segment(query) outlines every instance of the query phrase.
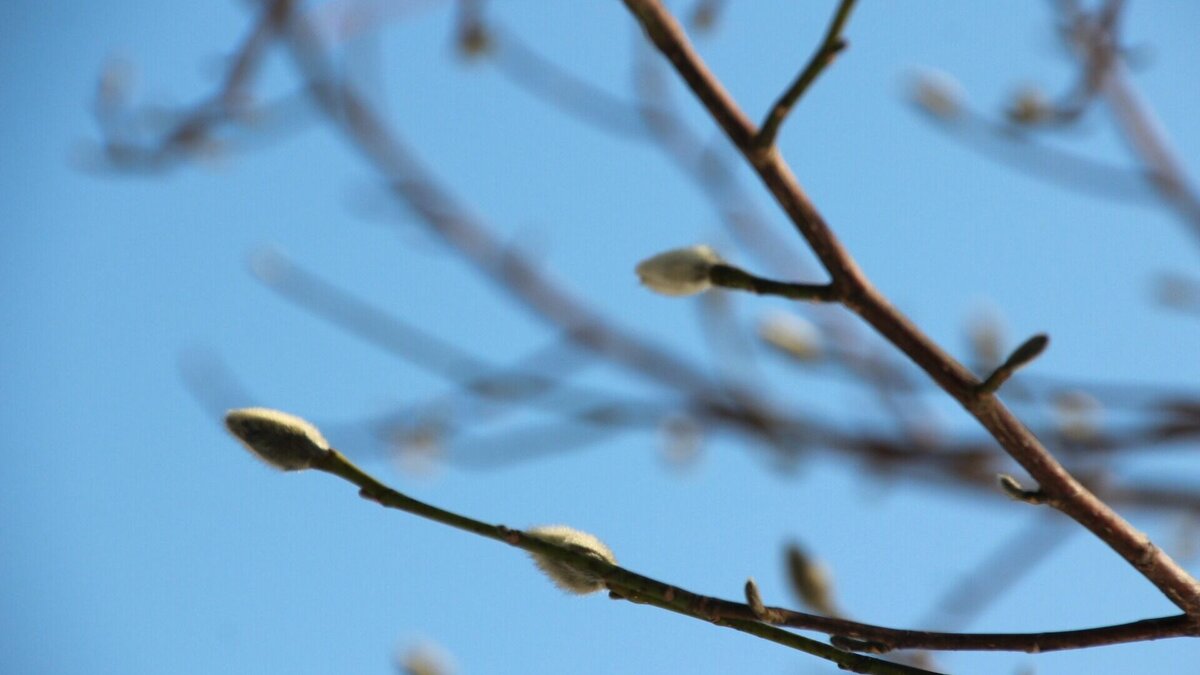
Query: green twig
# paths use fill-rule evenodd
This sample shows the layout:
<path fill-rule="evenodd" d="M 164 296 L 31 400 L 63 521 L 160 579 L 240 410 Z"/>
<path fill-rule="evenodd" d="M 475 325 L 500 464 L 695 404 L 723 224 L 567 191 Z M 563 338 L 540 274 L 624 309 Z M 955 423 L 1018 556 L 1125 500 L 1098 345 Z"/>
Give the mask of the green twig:
<path fill-rule="evenodd" d="M 840 298 L 837 290 L 832 284 L 801 284 L 780 282 L 755 276 L 739 268 L 725 264 L 715 264 L 709 270 L 709 280 L 713 285 L 728 289 L 745 290 L 756 294 L 780 296 L 796 300 L 819 302 L 837 302 Z"/>
<path fill-rule="evenodd" d="M 857 0 L 841 0 L 823 41 L 802 71 L 772 107 L 765 119 L 755 140 L 755 146 L 761 150 L 769 149 L 773 144 L 781 126 L 793 107 L 822 72 L 847 45 L 841 35 Z"/>
<path fill-rule="evenodd" d="M 557 545 L 504 526 L 490 524 L 435 507 L 411 498 L 385 485 L 357 467 L 338 451 L 330 450 L 314 462 L 311 467 L 337 476 L 359 487 L 361 496 L 379 504 L 514 546 L 538 555 L 560 561 L 604 580 L 613 597 L 651 605 L 734 629 L 834 662 L 841 668 L 852 672 L 888 675 L 930 675 L 928 671 L 849 652 L 757 621 L 750 607 L 692 593 L 624 569 L 581 551 Z"/>

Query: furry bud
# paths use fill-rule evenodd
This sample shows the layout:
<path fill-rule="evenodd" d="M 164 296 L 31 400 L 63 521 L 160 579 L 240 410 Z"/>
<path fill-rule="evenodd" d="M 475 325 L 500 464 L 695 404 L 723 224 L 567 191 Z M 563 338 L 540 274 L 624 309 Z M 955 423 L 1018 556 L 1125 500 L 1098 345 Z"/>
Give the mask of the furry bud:
<path fill-rule="evenodd" d="M 528 536 L 582 553 L 611 564 L 616 565 L 615 557 L 609 548 L 593 535 L 562 525 L 551 525 L 531 528 L 524 533 Z M 587 571 L 573 566 L 569 563 L 536 553 L 530 553 L 536 564 L 560 589 L 578 595 L 586 595 L 604 588 L 604 581 Z"/>
<path fill-rule="evenodd" d="M 329 444 L 316 427 L 299 417 L 268 408 L 245 408 L 228 411 L 225 418 L 226 428 L 256 456 L 268 464 L 283 471 L 291 471 L 307 469 L 330 452 Z"/>

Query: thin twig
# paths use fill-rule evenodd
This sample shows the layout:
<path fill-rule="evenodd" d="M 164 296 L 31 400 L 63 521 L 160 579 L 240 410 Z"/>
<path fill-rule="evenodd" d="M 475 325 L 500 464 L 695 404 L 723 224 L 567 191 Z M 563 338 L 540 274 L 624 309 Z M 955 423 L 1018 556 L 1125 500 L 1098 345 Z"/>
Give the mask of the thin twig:
<path fill-rule="evenodd" d="M 824 39 L 806 66 L 775 103 L 766 117 L 755 140 L 756 147 L 761 150 L 770 148 L 787 116 L 795 105 L 817 78 L 833 61 L 838 54 L 846 48 L 847 44 L 841 35 L 857 0 L 841 0 Z"/>
<path fill-rule="evenodd" d="M 362 497 L 392 508 L 558 560 L 603 579 L 607 587 L 620 598 L 656 606 L 741 631 L 836 662 L 845 669 L 866 673 L 922 673 L 926 671 L 861 657 L 762 623 L 763 614 L 785 626 L 861 641 L 860 647 L 881 651 L 897 649 L 927 649 L 951 651 L 1053 651 L 1193 635 L 1197 632 L 1182 615 L 1081 630 L 1037 633 L 948 633 L 902 630 L 793 611 L 783 608 L 745 604 L 698 594 L 646 577 L 573 549 L 560 547 L 506 526 L 489 524 L 421 502 L 386 486 L 334 450 L 314 462 L 313 468 L 332 474 L 359 486 Z"/>
<path fill-rule="evenodd" d="M 1044 334 L 1037 334 L 1028 339 L 1012 352 L 1010 356 L 987 377 L 976 389 L 978 394 L 993 394 L 1018 370 L 1036 358 L 1045 350 L 1049 343 L 1049 337 Z"/>
<path fill-rule="evenodd" d="M 784 297 L 795 300 L 818 302 L 836 302 L 840 300 L 837 288 L 830 284 L 805 284 L 780 282 L 756 276 L 736 267 L 725 264 L 716 264 L 709 269 L 709 280 L 716 286 L 728 289 L 743 290 L 760 295 L 770 295 Z"/>
<path fill-rule="evenodd" d="M 847 652 L 829 645 L 757 622 L 750 607 L 698 595 L 635 573 L 580 551 L 548 542 L 515 529 L 487 523 L 416 500 L 387 486 L 362 470 L 336 450 L 330 450 L 314 461 L 311 467 L 339 477 L 359 487 L 361 496 L 378 504 L 513 546 L 544 557 L 560 561 L 602 579 L 615 597 L 652 605 L 760 637 L 836 663 L 843 669 L 859 673 L 877 673 L 886 675 L 917 674 L 929 675 L 927 671 Z M 732 605 L 738 608 L 737 612 L 717 613 L 712 611 L 714 605 L 721 606 Z"/>

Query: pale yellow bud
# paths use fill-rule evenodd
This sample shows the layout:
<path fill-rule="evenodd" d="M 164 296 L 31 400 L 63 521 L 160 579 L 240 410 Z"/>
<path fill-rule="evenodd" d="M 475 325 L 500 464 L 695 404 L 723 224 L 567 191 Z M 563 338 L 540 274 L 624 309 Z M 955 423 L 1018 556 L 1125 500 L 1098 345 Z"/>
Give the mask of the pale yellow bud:
<path fill-rule="evenodd" d="M 683 296 L 696 294 L 708 290 L 711 286 L 709 271 L 715 265 L 723 262 L 719 255 L 707 245 L 698 245 L 689 247 L 671 250 L 654 256 L 639 263 L 636 268 L 636 272 L 643 284 L 655 292 L 670 296 Z"/>
<path fill-rule="evenodd" d="M 585 554 L 602 561 L 615 565 L 616 561 L 614 555 L 606 545 L 593 535 L 562 525 L 537 526 L 526 530 L 525 534 L 531 537 Z M 569 563 L 555 559 L 536 553 L 530 553 L 536 564 L 557 586 L 567 592 L 579 595 L 586 595 L 604 588 L 604 581 L 587 570 L 577 568 Z"/>
<path fill-rule="evenodd" d="M 792 587 L 803 603 L 815 612 L 828 616 L 834 616 L 838 614 L 833 601 L 832 581 L 825 565 L 811 557 L 799 545 L 793 544 L 787 548 L 787 567 Z"/>
<path fill-rule="evenodd" d="M 299 417 L 268 408 L 245 408 L 230 411 L 226 414 L 225 423 L 229 431 L 256 456 L 271 466 L 286 471 L 307 469 L 330 452 L 329 444 L 316 427 Z"/>

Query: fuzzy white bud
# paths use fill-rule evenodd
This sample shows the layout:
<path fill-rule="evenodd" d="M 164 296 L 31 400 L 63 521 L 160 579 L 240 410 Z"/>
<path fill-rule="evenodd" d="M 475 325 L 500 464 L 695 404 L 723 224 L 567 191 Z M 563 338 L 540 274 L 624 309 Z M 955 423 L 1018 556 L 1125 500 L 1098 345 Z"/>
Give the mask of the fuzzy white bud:
<path fill-rule="evenodd" d="M 530 528 L 524 532 L 528 536 L 580 552 L 613 565 L 617 562 L 610 549 L 595 536 L 563 525 L 549 525 Z M 536 564 L 560 589 L 578 595 L 586 595 L 604 588 L 604 581 L 586 570 L 580 569 L 568 563 L 536 553 L 530 553 Z"/>
<path fill-rule="evenodd" d="M 708 245 L 697 245 L 689 247 L 671 250 L 654 256 L 643 261 L 637 265 L 636 272 L 643 284 L 658 293 L 670 296 L 685 296 L 704 292 L 711 287 L 709 272 L 712 266 L 723 262 L 719 255 Z"/>
<path fill-rule="evenodd" d="M 314 462 L 330 453 L 330 445 L 315 426 L 299 417 L 268 408 L 245 408 L 228 411 L 225 418 L 226 428 L 256 456 L 268 464 L 283 471 L 292 471 L 310 468 Z"/>

